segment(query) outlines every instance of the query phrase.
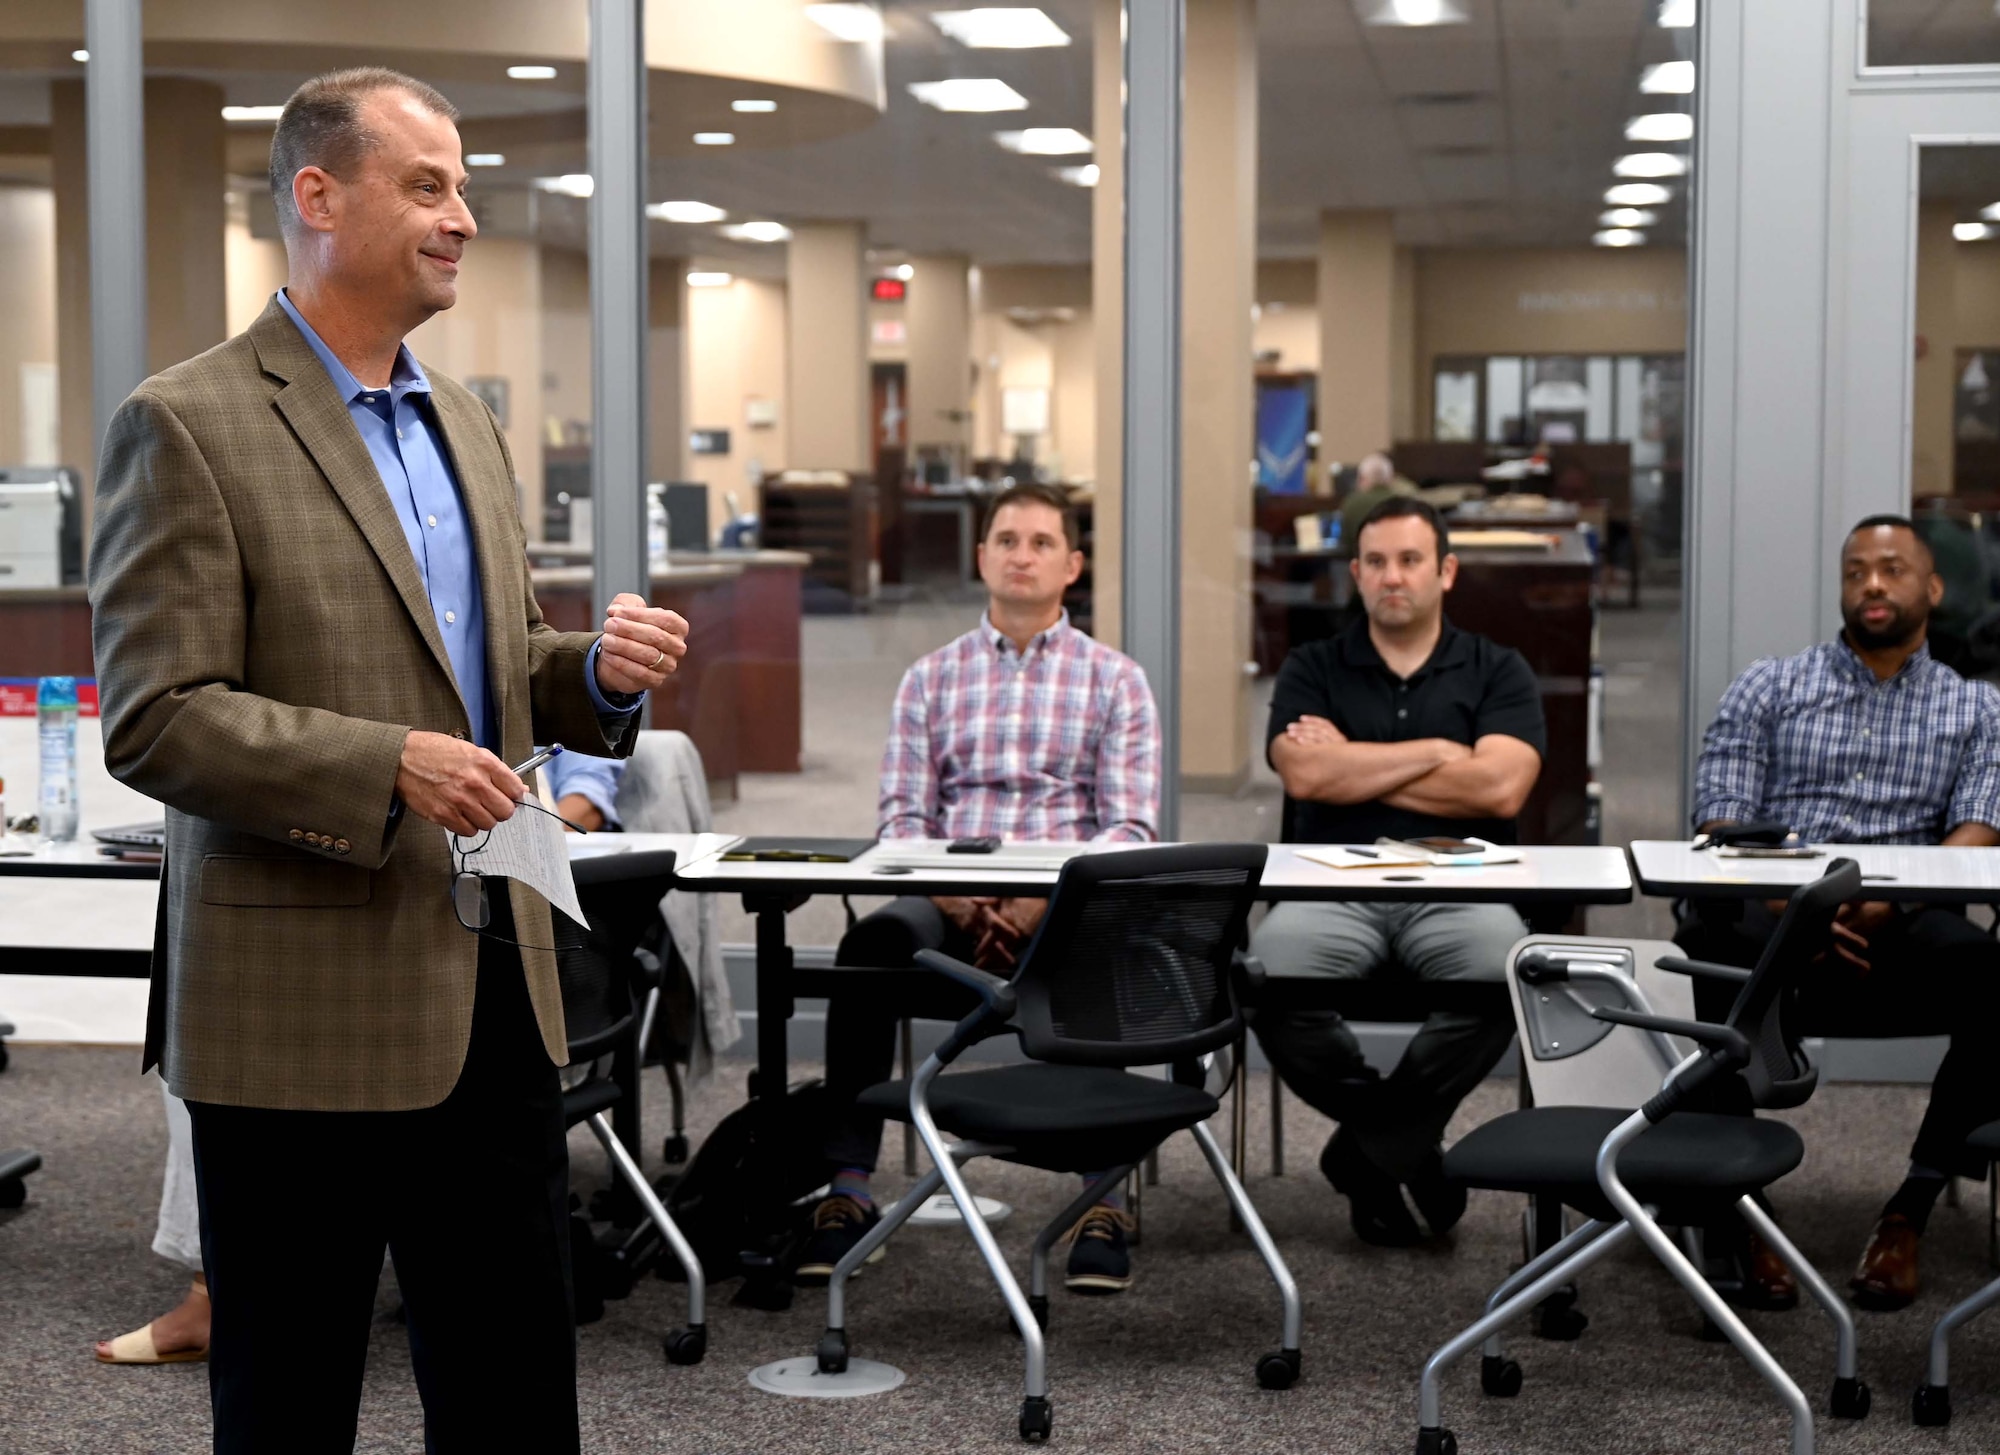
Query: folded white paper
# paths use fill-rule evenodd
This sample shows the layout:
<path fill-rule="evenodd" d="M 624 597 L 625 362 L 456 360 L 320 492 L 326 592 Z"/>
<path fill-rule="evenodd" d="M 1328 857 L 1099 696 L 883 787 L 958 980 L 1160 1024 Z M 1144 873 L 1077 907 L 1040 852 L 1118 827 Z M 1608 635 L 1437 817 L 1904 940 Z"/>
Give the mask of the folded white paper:
<path fill-rule="evenodd" d="M 488 834 L 467 838 L 447 834 L 452 848 L 466 870 L 488 877 L 503 876 L 527 884 L 582 927 L 589 928 L 578 900 L 571 871 L 565 827 L 558 818 L 529 806 L 522 806 L 508 819 L 496 825 Z"/>

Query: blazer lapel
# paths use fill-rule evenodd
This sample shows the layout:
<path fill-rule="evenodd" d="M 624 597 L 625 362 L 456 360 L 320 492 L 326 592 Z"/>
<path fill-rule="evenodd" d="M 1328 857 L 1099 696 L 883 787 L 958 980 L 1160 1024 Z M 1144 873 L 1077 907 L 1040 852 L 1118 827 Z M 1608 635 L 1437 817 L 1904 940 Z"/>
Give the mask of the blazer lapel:
<path fill-rule="evenodd" d="M 437 386 L 434 378 L 431 398 L 434 413 L 472 530 L 484 610 L 490 705 L 501 741 L 494 751 L 509 751 L 507 733 L 516 686 L 515 677 L 527 660 L 525 629 L 520 589 L 521 574 L 525 567 L 508 514 L 514 513 L 513 485 L 495 459 L 490 468 L 479 469 L 480 462 L 497 453 L 484 410 Z"/>
<path fill-rule="evenodd" d="M 408 542 L 377 468 L 334 385 L 275 299 L 249 331 L 266 371 L 287 382 L 274 401 L 371 546 L 437 664 L 457 691 L 458 684 Z"/>

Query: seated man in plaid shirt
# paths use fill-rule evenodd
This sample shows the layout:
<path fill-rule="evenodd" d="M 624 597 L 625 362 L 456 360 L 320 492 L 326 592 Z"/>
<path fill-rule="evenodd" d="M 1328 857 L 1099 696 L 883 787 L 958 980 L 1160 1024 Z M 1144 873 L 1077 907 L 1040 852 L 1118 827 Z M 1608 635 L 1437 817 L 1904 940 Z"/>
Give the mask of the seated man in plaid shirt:
<path fill-rule="evenodd" d="M 1883 514 L 1857 524 L 1842 547 L 1842 636 L 1794 656 L 1753 662 L 1727 690 L 1705 735 L 1696 775 L 1694 822 L 1704 832 L 1751 821 L 1781 821 L 1809 842 L 1990 846 L 2000 843 L 2000 689 L 1965 679 L 1930 657 L 1926 626 L 1944 591 L 1929 548 L 1908 519 Z M 1917 1294 L 1917 1243 L 1935 1201 L 1960 1163 L 1966 1134 L 2000 1115 L 2000 948 L 1958 908 L 1860 901 L 1843 907 L 1832 954 L 1800 995 L 1799 1008 L 1810 1032 L 1867 1036 L 1952 1033 L 1913 1147 L 1907 1177 L 1885 1207 L 1850 1287 L 1863 1308 L 1901 1309 Z M 1695 900 L 1676 937 L 1692 957 L 1753 966 L 1785 905 Z M 1789 1307 L 1798 1297 L 1789 1275 L 1769 1251 L 1754 1242 L 1743 1293 L 1754 1306 Z M 1723 1020 L 1739 987 L 1710 980 L 1696 982 L 1697 1005 L 1706 1019 Z"/>
<path fill-rule="evenodd" d="M 1061 598 L 1083 569 L 1077 525 L 1066 496 L 1052 487 L 1027 482 L 1007 488 L 994 500 L 977 556 L 990 603 L 978 627 L 920 660 L 905 674 L 896 698 L 880 779 L 879 816 L 881 837 L 947 839 L 994 836 L 1013 841 L 1113 841 L 1143 845 L 1157 839 L 1161 745 L 1155 704 L 1141 667 L 1070 626 Z M 897 1019 L 904 1014 L 958 1020 L 977 1004 L 972 994 L 941 979 L 923 1002 L 887 1008 L 860 997 L 832 1000 L 826 1029 L 827 1087 L 836 1111 L 825 1148 L 832 1184 L 794 1277 L 799 1283 L 824 1284 L 838 1260 L 879 1220 L 868 1186 L 881 1141 L 882 1119 L 852 1105 L 859 1092 L 890 1077 Z M 836 961 L 850 966 L 907 967 L 920 949 L 934 949 L 1006 973 L 1042 917 L 1043 899 L 904 898 L 860 920 L 843 939 Z M 1127 1216 L 1115 1197 L 1086 1213 L 1072 1232 L 1067 1286 L 1077 1292 L 1118 1292 L 1130 1284 Z"/>

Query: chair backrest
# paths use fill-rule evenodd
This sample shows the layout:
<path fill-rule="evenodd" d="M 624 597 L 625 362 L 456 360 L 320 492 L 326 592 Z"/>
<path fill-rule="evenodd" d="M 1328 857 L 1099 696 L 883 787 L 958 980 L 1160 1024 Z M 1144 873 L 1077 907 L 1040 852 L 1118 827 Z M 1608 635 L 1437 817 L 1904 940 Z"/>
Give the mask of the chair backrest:
<path fill-rule="evenodd" d="M 1859 897 L 1862 883 L 1859 867 L 1850 859 L 1836 858 L 1821 877 L 1796 891 L 1730 1012 L 1727 1023 L 1745 1036 L 1751 1047 L 1751 1060 L 1742 1073 L 1757 1107 L 1779 1109 L 1797 1106 L 1811 1097 L 1819 1075 L 1801 1046 L 1802 1029 L 1795 1005 L 1798 989 L 1831 949 L 1833 921 L 1842 904 Z"/>
<path fill-rule="evenodd" d="M 634 1013 L 634 953 L 659 912 L 660 903 L 670 888 L 677 855 L 671 849 L 598 855 L 575 861 L 572 870 L 580 905 L 590 925 L 587 931 L 558 910 L 553 913 L 558 970 L 571 1061 L 574 1065 L 606 1054 L 629 1029 Z"/>
<path fill-rule="evenodd" d="M 1262 844 L 1192 844 L 1080 855 L 1063 868 L 1046 915 L 1015 976 L 1016 1024 L 1024 1053 L 1042 1061 L 1119 1066 L 1159 1064 L 1193 1058 L 1239 1038 L 1244 1024 L 1232 981 L 1232 963 L 1261 879 L 1267 852 Z"/>

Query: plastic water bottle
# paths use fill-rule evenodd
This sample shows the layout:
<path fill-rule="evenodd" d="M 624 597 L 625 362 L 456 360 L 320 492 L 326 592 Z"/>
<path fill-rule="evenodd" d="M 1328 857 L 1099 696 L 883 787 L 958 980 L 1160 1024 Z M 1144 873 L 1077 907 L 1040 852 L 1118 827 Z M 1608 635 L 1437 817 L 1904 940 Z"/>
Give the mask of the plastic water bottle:
<path fill-rule="evenodd" d="M 662 486 L 649 485 L 647 489 L 647 519 L 649 568 L 655 571 L 665 571 L 669 563 L 669 516 L 662 497 Z"/>
<path fill-rule="evenodd" d="M 46 842 L 71 842 L 77 837 L 79 822 L 77 756 L 78 693 L 74 676 L 40 677 L 37 694 L 37 713 L 40 757 L 40 786 L 38 808 L 41 841 Z"/>

